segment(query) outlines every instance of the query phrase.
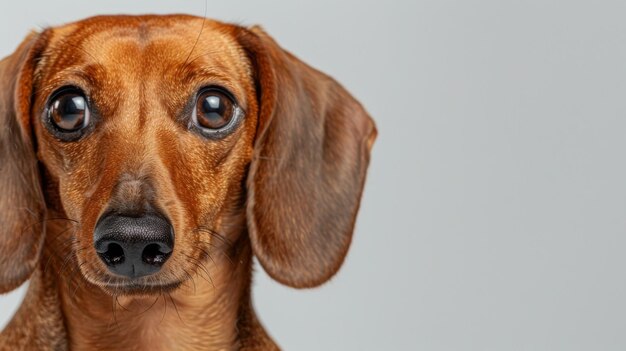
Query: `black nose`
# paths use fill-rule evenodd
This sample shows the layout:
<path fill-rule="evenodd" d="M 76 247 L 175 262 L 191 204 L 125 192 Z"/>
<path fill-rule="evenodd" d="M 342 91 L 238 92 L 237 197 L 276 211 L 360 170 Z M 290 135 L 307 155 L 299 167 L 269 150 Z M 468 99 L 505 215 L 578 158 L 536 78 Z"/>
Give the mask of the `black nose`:
<path fill-rule="evenodd" d="M 94 233 L 94 246 L 99 256 L 111 272 L 131 278 L 136 278 L 156 273 L 169 257 L 173 249 L 174 238 L 173 229 L 168 221 L 158 215 L 149 213 L 139 217 L 132 217 L 115 214 L 109 214 L 99 220 Z"/>

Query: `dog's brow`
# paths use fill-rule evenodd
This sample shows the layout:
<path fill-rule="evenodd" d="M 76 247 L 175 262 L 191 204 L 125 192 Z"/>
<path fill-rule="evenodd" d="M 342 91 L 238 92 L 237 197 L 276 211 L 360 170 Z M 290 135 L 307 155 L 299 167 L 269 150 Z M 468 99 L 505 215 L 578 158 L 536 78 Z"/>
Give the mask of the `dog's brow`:
<path fill-rule="evenodd" d="M 95 87 L 99 85 L 101 81 L 105 81 L 107 76 L 107 72 L 101 65 L 97 64 L 90 64 L 80 68 L 72 68 L 65 71 L 70 75 L 74 76 L 84 81 L 88 84 Z"/>
<path fill-rule="evenodd" d="M 198 89 L 207 86 L 214 85 L 223 87 L 230 91 L 235 95 L 239 95 L 234 83 L 232 82 L 232 78 L 225 74 L 223 71 L 211 69 L 202 69 L 192 72 L 187 72 L 182 79 L 183 84 L 184 84 L 192 89 Z"/>

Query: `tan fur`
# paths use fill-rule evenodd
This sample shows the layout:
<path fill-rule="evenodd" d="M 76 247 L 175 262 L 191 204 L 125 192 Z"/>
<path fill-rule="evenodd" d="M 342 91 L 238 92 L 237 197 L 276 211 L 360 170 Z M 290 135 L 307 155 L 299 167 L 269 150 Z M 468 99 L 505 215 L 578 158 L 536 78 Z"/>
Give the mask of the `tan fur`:
<path fill-rule="evenodd" d="M 0 62 L 0 123 L 0 248 L 0 292 L 12 290 L 33 274 L 27 298 L 0 338 L 0 350 L 278 350 L 255 316 L 250 295 L 253 253 L 273 278 L 295 288 L 319 286 L 337 272 L 348 250 L 376 129 L 366 112 L 338 83 L 285 52 L 259 28 L 249 29 L 186 15 L 97 17 L 30 35 L 12 56 Z M 176 232 L 174 251 L 159 273 L 129 283 L 129 279 L 111 274 L 97 256 L 93 246 L 93 232 L 99 217 L 111 206 L 131 211 L 148 203 L 163 211 Z M 211 141 L 189 131 L 179 118 L 198 87 L 217 84 L 231 91 L 245 112 L 244 120 L 231 135 Z M 59 141 L 42 125 L 47 98 L 60 86 L 79 86 L 89 97 L 97 114 L 94 130 L 76 142 Z"/>

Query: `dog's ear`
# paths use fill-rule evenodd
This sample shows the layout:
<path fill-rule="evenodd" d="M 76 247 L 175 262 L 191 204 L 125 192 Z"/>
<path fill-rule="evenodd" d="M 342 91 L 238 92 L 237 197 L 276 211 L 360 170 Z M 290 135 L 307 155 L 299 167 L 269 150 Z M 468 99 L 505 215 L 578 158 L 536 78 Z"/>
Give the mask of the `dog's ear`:
<path fill-rule="evenodd" d="M 258 127 L 254 155 L 247 181 L 248 198 L 247 219 L 253 251 L 268 274 L 281 283 L 298 288 L 312 287 L 324 283 L 337 272 L 343 261 L 350 244 L 370 156 L 370 151 L 377 133 L 374 123 L 362 106 L 341 86 L 330 77 L 312 68 L 279 47 L 277 43 L 259 28 L 241 29 L 237 32 L 238 40 L 247 52 L 254 70 L 259 108 Z"/>
<path fill-rule="evenodd" d="M 12 55 L 0 61 L 0 293 L 12 290 L 28 279 L 36 266 L 43 242 L 45 209 L 33 143 L 30 121 L 33 79 L 35 64 L 45 45 L 44 34 L 31 33 Z"/>

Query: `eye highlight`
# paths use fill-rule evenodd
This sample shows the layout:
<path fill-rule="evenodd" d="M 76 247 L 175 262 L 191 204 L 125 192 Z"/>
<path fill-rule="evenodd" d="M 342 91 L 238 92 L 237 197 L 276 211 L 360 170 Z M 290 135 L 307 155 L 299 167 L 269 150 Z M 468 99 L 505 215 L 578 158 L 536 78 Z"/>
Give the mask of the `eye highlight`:
<path fill-rule="evenodd" d="M 219 87 L 209 87 L 203 89 L 198 93 L 193 111 L 191 122 L 195 128 L 199 129 L 203 135 L 214 137 L 222 137 L 230 133 L 236 126 L 241 114 L 241 110 L 236 101 L 231 94 Z"/>
<path fill-rule="evenodd" d="M 46 113 L 46 121 L 54 130 L 52 132 L 62 139 L 67 140 L 75 139 L 81 135 L 81 131 L 89 125 L 91 120 L 91 113 L 89 107 L 88 101 L 85 95 L 79 88 L 69 87 L 60 90 L 52 95 L 47 106 Z"/>

